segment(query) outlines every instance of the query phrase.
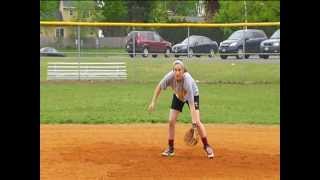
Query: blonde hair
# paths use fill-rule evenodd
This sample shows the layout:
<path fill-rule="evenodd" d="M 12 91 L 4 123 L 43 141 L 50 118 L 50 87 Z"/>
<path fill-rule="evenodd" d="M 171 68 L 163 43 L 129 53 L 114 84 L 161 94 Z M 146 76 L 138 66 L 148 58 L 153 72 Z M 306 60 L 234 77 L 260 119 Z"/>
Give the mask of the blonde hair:
<path fill-rule="evenodd" d="M 173 69 L 174 71 L 174 66 L 178 64 L 180 64 L 182 67 L 184 71 L 184 72 L 188 72 L 187 68 L 186 67 L 182 61 L 183 60 L 178 59 L 174 61 L 173 64 Z"/>

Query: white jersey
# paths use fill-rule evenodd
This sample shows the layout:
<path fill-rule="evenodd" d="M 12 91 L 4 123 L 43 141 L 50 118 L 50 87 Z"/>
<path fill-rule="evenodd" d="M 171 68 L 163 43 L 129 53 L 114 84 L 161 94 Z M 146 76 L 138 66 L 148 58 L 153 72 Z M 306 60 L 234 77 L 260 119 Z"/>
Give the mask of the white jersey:
<path fill-rule="evenodd" d="M 197 85 L 191 75 L 187 72 L 185 72 L 181 81 L 179 82 L 178 83 L 175 79 L 175 76 L 173 71 L 170 71 L 170 72 L 166 74 L 160 82 L 159 84 L 161 89 L 164 90 L 169 86 L 173 89 L 177 97 L 184 102 L 187 101 L 190 103 L 194 103 L 194 96 L 199 96 L 199 91 Z M 181 96 L 181 92 L 185 92 L 182 94 Z"/>

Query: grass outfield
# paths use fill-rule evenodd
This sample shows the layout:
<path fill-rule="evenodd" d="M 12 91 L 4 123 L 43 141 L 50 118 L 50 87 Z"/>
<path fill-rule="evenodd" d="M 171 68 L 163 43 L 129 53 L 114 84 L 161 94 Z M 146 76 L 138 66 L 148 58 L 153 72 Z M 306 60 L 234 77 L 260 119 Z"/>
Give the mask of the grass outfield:
<path fill-rule="evenodd" d="M 154 59 L 152 58 L 131 60 L 130 58 L 118 57 L 113 58 L 81 58 L 81 61 L 123 61 L 127 62 L 129 78 L 127 81 L 119 82 L 102 82 L 98 83 L 82 82 L 64 82 L 56 83 L 46 81 L 46 63 L 49 61 L 75 61 L 75 58 L 41 58 L 40 77 L 41 82 L 40 89 L 41 94 L 40 109 L 40 113 L 41 123 L 128 123 L 147 122 L 152 123 L 167 122 L 169 106 L 171 102 L 172 92 L 169 90 L 163 92 L 160 97 L 155 112 L 150 115 L 146 110 L 156 84 L 170 68 L 172 59 L 160 58 Z M 221 62 L 209 60 L 206 58 L 186 62 L 189 70 L 195 79 L 199 80 L 201 118 L 204 123 L 234 123 L 267 124 L 279 124 L 280 118 L 280 79 L 280 64 L 265 64 L 237 62 L 233 65 L 228 61 Z M 188 109 L 184 107 L 184 113 L 181 114 L 179 121 L 188 123 L 191 121 Z"/>
<path fill-rule="evenodd" d="M 150 115 L 146 110 L 152 95 L 155 84 L 151 83 L 137 84 L 118 83 L 100 84 L 41 84 L 41 123 L 122 123 L 145 122 L 166 122 L 168 118 L 168 112 L 171 101 L 172 92 L 168 91 L 164 91 L 161 95 L 157 104 L 156 111 Z M 279 85 L 273 84 L 245 85 L 217 85 L 199 84 L 200 94 L 200 99 L 201 117 L 203 122 L 208 123 L 247 123 L 270 124 L 279 124 Z M 180 118 L 180 122 L 190 122 L 189 110 L 185 107 L 184 112 Z"/>
<path fill-rule="evenodd" d="M 228 60 L 221 61 L 213 60 L 209 58 L 193 58 L 192 60 L 185 62 L 185 63 L 193 77 L 197 80 L 205 82 L 225 83 L 243 83 L 247 82 L 268 83 L 280 83 L 280 64 L 270 64 L 252 63 Z M 80 62 L 127 62 L 128 78 L 129 83 L 138 81 L 147 82 L 157 82 L 167 72 L 171 69 L 171 63 L 173 62 L 173 58 L 136 58 L 132 59 L 128 57 L 83 57 L 79 58 Z M 57 58 L 51 57 L 41 58 L 40 69 L 40 81 L 46 81 L 47 62 L 78 62 L 78 58 L 74 57 Z"/>

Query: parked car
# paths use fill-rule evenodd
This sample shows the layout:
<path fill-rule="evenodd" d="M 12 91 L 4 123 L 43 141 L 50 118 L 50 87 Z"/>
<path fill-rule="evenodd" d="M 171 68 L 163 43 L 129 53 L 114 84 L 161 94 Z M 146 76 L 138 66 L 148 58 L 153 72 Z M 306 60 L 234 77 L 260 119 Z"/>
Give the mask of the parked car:
<path fill-rule="evenodd" d="M 54 48 L 50 47 L 44 47 L 40 49 L 40 56 L 49 56 L 64 57 L 65 55 L 63 53 L 59 52 Z"/>
<path fill-rule="evenodd" d="M 131 31 L 128 35 L 126 41 L 126 49 L 130 56 L 132 57 L 137 53 L 143 53 L 142 56 L 147 57 L 151 53 L 153 57 L 157 57 L 158 53 L 164 53 L 165 57 L 169 57 L 171 52 L 171 43 L 163 39 L 157 32 L 153 31 Z M 135 49 L 135 54 L 133 51 L 134 47 Z M 133 39 L 134 41 L 136 43 L 133 43 Z"/>
<path fill-rule="evenodd" d="M 266 53 L 268 54 L 261 54 L 259 55 L 261 58 L 268 59 L 270 55 L 269 53 L 279 53 L 280 56 L 280 29 L 276 30 L 270 38 L 271 39 L 266 40 L 261 42 L 260 47 L 260 52 L 262 53 Z"/>
<path fill-rule="evenodd" d="M 236 56 L 237 58 L 238 59 L 249 58 L 249 54 L 244 54 L 244 49 L 246 53 L 260 53 L 260 43 L 268 38 L 263 30 L 252 29 L 248 29 L 246 30 L 239 30 L 234 32 L 230 35 L 228 39 L 220 43 L 219 49 L 220 57 L 225 60 L 228 56 Z M 234 55 L 230 55 L 229 53 L 235 53 Z"/>
<path fill-rule="evenodd" d="M 203 36 L 196 35 L 192 35 L 183 40 L 182 42 L 177 44 L 172 47 L 172 51 L 175 55 L 175 57 L 183 56 L 184 55 L 188 55 L 188 41 L 189 43 L 189 55 L 191 56 L 195 55 L 195 56 L 199 57 L 204 54 L 202 53 L 208 54 L 209 57 L 212 57 L 217 53 L 218 49 L 218 43 L 215 41 L 214 41 L 207 37 Z"/>

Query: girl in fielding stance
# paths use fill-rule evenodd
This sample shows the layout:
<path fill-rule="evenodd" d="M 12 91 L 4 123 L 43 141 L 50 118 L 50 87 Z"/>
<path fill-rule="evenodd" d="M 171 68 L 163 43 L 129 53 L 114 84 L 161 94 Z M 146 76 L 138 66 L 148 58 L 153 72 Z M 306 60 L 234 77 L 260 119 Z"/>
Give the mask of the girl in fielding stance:
<path fill-rule="evenodd" d="M 150 104 L 147 111 L 151 112 L 154 111 L 157 99 L 160 94 L 161 90 L 165 90 L 169 86 L 173 89 L 174 93 L 173 95 L 171 107 L 169 115 L 168 143 L 168 148 L 161 154 L 164 156 L 174 156 L 174 144 L 175 126 L 177 118 L 179 114 L 182 110 L 185 103 L 187 103 L 189 107 L 190 112 L 192 119 L 192 126 L 197 129 L 201 138 L 203 144 L 203 148 L 206 153 L 208 158 L 213 158 L 214 154 L 212 147 L 208 143 L 206 131 L 204 125 L 200 122 L 199 99 L 199 91 L 197 85 L 192 77 L 188 72 L 182 61 L 176 60 L 173 64 L 173 68 L 170 72 L 166 74 L 156 87 Z"/>

